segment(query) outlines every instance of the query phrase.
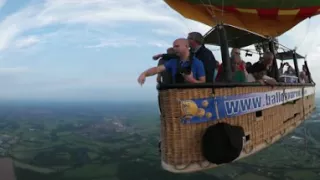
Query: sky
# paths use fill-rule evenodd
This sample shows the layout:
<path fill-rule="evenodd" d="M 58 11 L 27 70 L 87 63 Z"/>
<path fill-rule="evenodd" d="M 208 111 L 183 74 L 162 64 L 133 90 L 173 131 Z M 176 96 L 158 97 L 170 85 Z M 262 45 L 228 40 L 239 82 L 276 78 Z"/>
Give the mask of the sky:
<path fill-rule="evenodd" d="M 171 9 L 162 0 L 9 0 L 0 0 L 0 81 L 1 85 L 0 92 L 0 100 L 75 100 L 95 100 L 126 101 L 137 100 L 148 101 L 156 100 L 157 95 L 155 77 L 148 78 L 144 86 L 140 86 L 137 82 L 138 75 L 145 70 L 157 64 L 151 57 L 155 54 L 164 52 L 172 43 L 174 39 L 187 36 L 188 32 L 195 31 L 205 34 L 211 27 L 186 19 Z M 303 55 L 307 55 L 307 59 L 315 81 L 320 84 L 320 75 L 317 71 L 320 67 L 320 37 L 318 33 L 320 26 L 320 17 L 319 16 L 304 21 L 280 37 L 280 42 L 291 48 L 297 47 L 297 51 Z M 219 47 L 210 47 L 213 51 L 216 58 L 221 61 Z M 257 60 L 256 56 L 243 58 L 244 60 L 253 62 Z"/>

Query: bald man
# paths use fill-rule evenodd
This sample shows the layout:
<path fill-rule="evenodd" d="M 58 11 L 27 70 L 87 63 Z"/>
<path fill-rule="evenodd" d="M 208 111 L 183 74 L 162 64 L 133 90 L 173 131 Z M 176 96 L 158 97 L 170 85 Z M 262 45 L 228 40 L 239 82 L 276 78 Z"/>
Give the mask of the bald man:
<path fill-rule="evenodd" d="M 162 65 L 148 69 L 142 73 L 141 74 L 138 79 L 138 83 L 142 85 L 144 84 L 146 77 L 155 75 L 164 71 L 166 71 L 170 70 L 172 77 L 172 83 L 204 83 L 205 81 L 205 72 L 203 64 L 200 60 L 190 55 L 189 48 L 188 40 L 183 38 L 179 38 L 173 42 L 173 48 L 176 54 L 179 58 L 170 59 Z"/>

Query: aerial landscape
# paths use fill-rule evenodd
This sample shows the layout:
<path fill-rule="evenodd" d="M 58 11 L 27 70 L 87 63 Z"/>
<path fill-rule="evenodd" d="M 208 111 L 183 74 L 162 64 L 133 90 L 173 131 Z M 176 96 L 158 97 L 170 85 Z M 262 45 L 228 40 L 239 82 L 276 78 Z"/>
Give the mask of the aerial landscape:
<path fill-rule="evenodd" d="M 13 103 L 0 103 L 0 152 L 2 157 L 12 159 L 5 166 L 9 166 L 12 161 L 14 173 L 17 180 L 37 179 L 86 180 L 100 180 L 104 179 L 117 180 L 142 179 L 194 179 L 198 178 L 211 180 L 216 179 L 238 180 L 247 179 L 260 179 L 264 180 L 281 179 L 295 180 L 302 179 L 320 179 L 320 149 L 319 114 L 315 112 L 312 117 L 290 134 L 272 146 L 251 157 L 211 170 L 188 174 L 172 174 L 161 169 L 159 153 L 157 146 L 159 140 L 160 124 L 158 108 L 156 102 L 136 103 L 34 103 L 29 102 L 23 103 Z M 307 141 L 303 140 L 306 136 Z"/>
<path fill-rule="evenodd" d="M 18 1 L 0 0 L 0 180 L 320 180 L 320 100 L 316 84 L 320 83 L 320 35 L 320 0 L 242 0 L 207 0 L 30 0 Z M 299 126 L 286 136 L 260 152 L 235 162 L 223 165 L 212 169 L 182 174 L 172 173 L 162 168 L 159 147 L 162 144 L 163 160 L 167 154 L 179 154 L 174 160 L 180 161 L 184 154 L 197 157 L 186 162 L 190 164 L 205 158 L 203 153 L 189 153 L 188 149 L 194 152 L 205 149 L 195 145 L 203 136 L 202 131 L 214 121 L 230 121 L 245 125 L 247 130 L 256 132 L 235 137 L 241 143 L 236 150 L 242 151 L 243 140 L 251 147 L 271 143 L 275 134 L 281 134 L 292 124 L 296 125 L 314 106 L 314 96 L 318 108 Z M 195 89 L 189 83 L 184 90 L 174 92 L 174 85 L 159 94 L 159 69 L 166 70 L 183 82 L 209 82 L 218 84 L 201 84 Z M 175 139 L 170 145 L 177 148 L 168 153 L 165 136 L 159 137 L 166 121 L 172 124 L 176 120 L 178 126 L 166 129 Z M 180 69 L 179 64 L 167 63 L 159 68 L 151 68 L 164 63 L 166 54 L 169 61 L 183 60 L 191 62 L 191 66 Z M 203 120 L 199 131 L 189 126 L 182 127 L 180 121 L 183 115 L 188 123 Z M 160 123 L 159 107 L 170 115 Z M 267 60 L 263 68 L 254 68 L 254 63 Z M 209 148 L 208 152 L 218 156 L 229 155 L 225 150 L 214 154 Z M 191 76 L 192 69 L 199 69 L 198 77 Z M 274 78 L 260 79 L 265 72 Z M 223 141 L 219 133 L 214 139 L 232 144 L 228 141 Z M 297 82 L 301 84 L 276 84 L 280 82 Z M 200 48 L 204 50 L 203 58 L 198 57 Z M 238 76 L 235 80 L 241 84 L 234 84 L 230 78 Z M 169 52 L 170 47 L 174 49 L 173 60 Z M 180 113 L 188 110 L 188 103 L 193 113 Z M 190 68 L 197 61 L 200 68 Z M 208 142 L 214 149 L 221 146 Z M 199 59 L 194 62 L 190 55 L 194 55 Z M 251 124 L 253 119 L 257 120 L 256 126 Z M 248 118 L 243 113 L 252 115 L 252 119 Z M 158 69 L 151 74 L 147 70 Z M 256 86 L 259 82 L 268 86 Z M 184 135 L 179 132 L 185 127 Z M 154 75 L 146 80 L 146 75 Z M 260 77 L 255 80 L 254 73 Z M 189 143 L 180 143 L 186 139 Z M 188 102 L 179 104 L 181 100 Z M 309 82 L 316 83 L 302 85 Z"/>

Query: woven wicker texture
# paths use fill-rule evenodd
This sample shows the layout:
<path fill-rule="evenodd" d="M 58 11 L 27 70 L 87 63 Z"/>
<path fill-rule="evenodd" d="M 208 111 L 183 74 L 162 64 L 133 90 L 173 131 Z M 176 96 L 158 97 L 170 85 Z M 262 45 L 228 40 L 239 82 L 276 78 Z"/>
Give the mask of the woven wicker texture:
<path fill-rule="evenodd" d="M 221 122 L 242 126 L 244 128 L 246 135 L 250 135 L 250 139 L 243 148 L 249 153 L 251 149 L 263 143 L 270 143 L 273 137 L 277 135 L 282 134 L 290 127 L 296 125 L 309 114 L 310 114 L 315 107 L 314 95 L 311 95 L 302 99 L 296 100 L 295 103 L 290 103 L 263 110 L 261 117 L 257 117 L 255 112 L 231 118 L 227 118 L 215 121 L 193 124 L 182 124 L 180 120 L 182 115 L 179 100 L 186 100 L 198 98 L 208 98 L 213 96 L 211 89 L 171 89 L 160 91 L 160 108 L 162 109 L 161 120 L 161 139 L 162 161 L 168 164 L 176 166 L 187 165 L 191 163 L 203 163 L 205 160 L 201 154 L 201 146 L 200 144 L 202 135 L 208 126 Z M 235 88 L 223 88 L 215 89 L 215 96 L 227 96 L 245 94 L 249 93 L 264 92 L 275 90 L 280 90 L 294 88 L 302 88 L 300 87 L 289 87 L 291 88 L 277 87 L 273 88 L 269 87 L 239 87 Z"/>

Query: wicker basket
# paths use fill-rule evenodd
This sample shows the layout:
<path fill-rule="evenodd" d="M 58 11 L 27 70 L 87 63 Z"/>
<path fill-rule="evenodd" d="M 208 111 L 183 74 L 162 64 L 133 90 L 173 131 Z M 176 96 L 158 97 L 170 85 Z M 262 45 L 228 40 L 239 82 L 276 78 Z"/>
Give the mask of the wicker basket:
<path fill-rule="evenodd" d="M 161 149 L 162 167 L 168 171 L 182 173 L 202 170 L 218 166 L 210 163 L 203 157 L 201 147 L 201 138 L 207 128 L 212 125 L 222 122 L 233 125 L 241 126 L 249 140 L 244 142 L 243 149 L 238 159 L 252 154 L 266 147 L 294 129 L 315 109 L 315 95 L 311 94 L 298 99 L 294 101 L 296 103 L 289 103 L 272 107 L 262 110 L 262 117 L 257 117 L 256 112 L 249 113 L 229 118 L 218 119 L 214 121 L 208 121 L 199 123 L 187 124 L 182 123 L 181 119 L 185 114 L 181 107 L 181 101 L 186 100 L 228 96 L 250 94 L 248 93 L 267 92 L 277 90 L 300 88 L 292 86 L 284 87 L 274 87 L 259 86 L 255 87 L 216 88 L 213 95 L 211 88 L 187 89 L 168 89 L 159 91 L 160 99 L 159 97 L 161 112 Z"/>

